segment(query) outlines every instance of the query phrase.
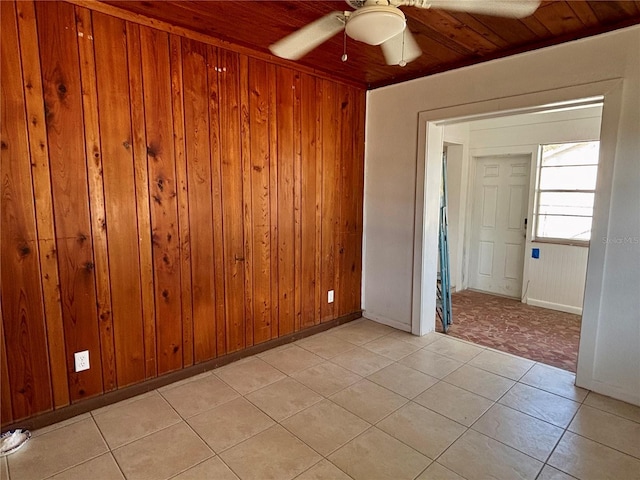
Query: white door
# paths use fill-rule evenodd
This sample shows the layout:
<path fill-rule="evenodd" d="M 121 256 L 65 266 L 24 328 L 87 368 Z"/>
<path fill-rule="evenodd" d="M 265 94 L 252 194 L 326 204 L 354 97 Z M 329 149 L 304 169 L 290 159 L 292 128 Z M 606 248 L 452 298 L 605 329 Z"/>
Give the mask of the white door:
<path fill-rule="evenodd" d="M 472 213 L 470 269 L 470 286 L 474 289 L 511 297 L 521 298 L 526 230 L 525 221 L 527 215 L 530 169 L 530 156 L 485 157 L 476 159 L 476 172 Z"/>

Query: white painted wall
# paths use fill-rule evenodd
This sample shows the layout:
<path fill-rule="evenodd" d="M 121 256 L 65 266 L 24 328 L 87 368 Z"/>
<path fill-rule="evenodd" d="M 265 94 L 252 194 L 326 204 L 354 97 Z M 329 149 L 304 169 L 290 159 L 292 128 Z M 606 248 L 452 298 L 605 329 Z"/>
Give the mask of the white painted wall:
<path fill-rule="evenodd" d="M 530 203 L 528 212 L 529 224 L 525 249 L 523 293 L 523 301 L 529 304 L 577 314 L 582 314 L 582 309 L 586 275 L 588 251 L 587 247 L 532 242 L 533 210 L 536 176 L 536 153 L 540 144 L 599 140 L 602 106 L 593 106 L 588 108 L 518 115 L 468 122 L 470 154 L 473 158 L 521 152 L 532 152 L 532 165 L 530 189 Z M 534 260 L 531 256 L 531 248 L 540 248 L 540 258 Z"/>
<path fill-rule="evenodd" d="M 447 147 L 448 221 L 449 254 L 450 260 L 451 287 L 458 291 L 464 289 L 463 284 L 464 248 L 465 214 L 466 209 L 469 160 L 469 123 L 446 126 L 444 132 L 444 142 Z"/>
<path fill-rule="evenodd" d="M 414 267 L 415 244 L 424 232 L 427 247 L 425 265 L 433 248 L 434 220 L 429 209 L 421 232 L 414 231 L 416 198 L 433 197 L 428 187 L 423 193 L 424 171 L 417 167 L 424 158 L 424 148 L 435 150 L 433 136 L 424 144 L 425 133 L 419 129 L 421 112 L 430 112 L 429 117 L 436 121 L 441 110 L 443 119 L 482 113 L 488 108 L 496 111 L 561 100 L 601 93 L 606 94 L 603 112 L 601 159 L 592 240 L 590 248 L 577 379 L 578 385 L 640 405 L 640 157 L 640 25 L 602 35 L 497 60 L 372 91 L 368 93 L 365 195 L 365 232 L 363 309 L 370 318 L 381 319 L 410 330 L 414 314 L 414 286 L 421 278 Z M 437 175 L 437 169 L 427 164 L 427 179 Z M 424 312 L 433 312 L 432 305 L 422 300 Z M 430 133 L 437 135 L 437 129 L 428 124 Z M 423 272 L 434 266 L 426 265 Z"/>

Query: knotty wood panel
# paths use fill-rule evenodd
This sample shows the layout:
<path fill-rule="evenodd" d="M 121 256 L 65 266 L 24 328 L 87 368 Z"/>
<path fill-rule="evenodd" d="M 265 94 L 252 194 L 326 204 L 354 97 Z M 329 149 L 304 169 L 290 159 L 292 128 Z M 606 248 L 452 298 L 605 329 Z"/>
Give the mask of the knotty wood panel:
<path fill-rule="evenodd" d="M 88 9 L 76 8 L 76 15 L 80 64 L 80 70 L 83 92 L 82 98 L 84 119 L 85 147 L 92 227 L 92 236 L 96 282 L 96 295 L 98 311 L 104 391 L 110 391 L 117 387 L 116 372 L 116 361 L 111 298 L 111 286 L 109 280 L 108 247 L 103 179 L 103 168 L 100 135 L 95 58 L 91 13 Z"/>
<path fill-rule="evenodd" d="M 278 318 L 280 335 L 294 332 L 295 310 L 295 280 L 294 273 L 295 269 L 294 248 L 295 235 L 294 216 L 294 171 L 296 138 L 295 133 L 294 106 L 295 89 L 299 87 L 296 76 L 293 70 L 280 67 L 277 70 L 277 124 L 278 142 L 277 146 L 278 174 L 277 212 L 278 216 L 278 295 L 279 313 Z"/>
<path fill-rule="evenodd" d="M 169 54 L 169 39 L 167 33 L 140 27 L 142 67 L 149 181 L 151 200 L 151 221 L 155 283 L 157 371 L 159 375 L 182 367 L 182 332 L 180 266 L 175 161 L 174 153 Z"/>
<path fill-rule="evenodd" d="M 83 131 L 82 91 L 80 82 L 77 37 L 74 7 L 63 2 L 38 2 L 36 6 L 44 96 L 57 240 L 57 252 L 59 265 L 67 357 L 67 365 L 70 381 L 70 397 L 72 401 L 102 393 L 103 387 L 101 371 L 101 363 L 95 285 L 95 278 L 89 206 L 88 188 Z M 88 350 L 93 369 L 78 373 L 74 373 L 73 352 Z"/>
<path fill-rule="evenodd" d="M 301 209 L 302 198 L 301 194 L 302 180 L 301 176 L 302 150 L 302 136 L 301 132 L 302 128 L 301 99 L 301 76 L 300 72 L 295 72 L 293 93 L 294 95 L 294 148 L 293 181 L 293 211 L 294 233 L 293 263 L 294 269 L 294 284 L 293 288 L 294 298 L 294 331 L 299 331 L 301 323 L 302 302 L 301 285 L 301 258 L 302 252 L 301 248 L 302 240 Z"/>
<path fill-rule="evenodd" d="M 3 2 L 2 131 L 2 336 L 2 425 L 69 403 L 216 357 L 359 310 L 362 219 L 364 91 L 336 82 L 66 3 L 21 3 Z M 73 352 L 89 349 L 92 369 L 76 375 L 73 370 Z M 336 289 L 336 303 L 326 304 L 327 290 Z M 20 310 L 23 320 L 17 322 L 6 312 Z"/>
<path fill-rule="evenodd" d="M 270 161 L 270 143 L 269 132 L 271 107 L 269 101 L 270 95 L 269 68 L 265 62 L 249 59 L 249 111 L 250 153 L 249 184 L 244 187 L 251 191 L 252 233 L 251 244 L 253 287 L 253 327 L 254 343 L 258 344 L 271 339 L 271 325 L 272 305 L 271 290 L 272 268 L 271 248 Z"/>
<path fill-rule="evenodd" d="M 251 199 L 251 138 L 249 112 L 249 59 L 244 55 L 240 55 L 239 60 L 240 115 L 242 172 L 243 198 L 243 220 L 244 260 L 244 273 L 245 343 L 246 347 L 254 345 L 254 332 L 253 311 L 254 307 L 253 290 L 253 227 Z"/>
<path fill-rule="evenodd" d="M 227 353 L 241 350 L 246 344 L 244 297 L 244 263 L 242 169 L 240 126 L 240 94 L 239 90 L 240 72 L 239 55 L 219 49 L 217 66 L 218 76 L 219 128 L 222 190 L 223 242 L 225 288 L 225 306 Z"/>
<path fill-rule="evenodd" d="M 23 75 L 28 125 L 34 194 L 40 258 L 41 278 L 49 348 L 49 356 L 54 404 L 57 409 L 70 403 L 67 371 L 62 308 L 59 289 L 59 279 L 55 241 L 55 234 L 50 177 L 50 169 L 44 106 L 42 98 L 42 78 L 40 68 L 38 39 L 34 4 L 30 2 L 19 2 L 17 7 Z"/>
<path fill-rule="evenodd" d="M 180 268 L 183 335 L 183 360 L 184 366 L 192 365 L 194 361 L 193 307 L 192 290 L 191 250 L 189 220 L 189 205 L 186 150 L 185 143 L 184 106 L 183 89 L 183 68 L 181 39 L 175 35 L 171 35 L 169 40 L 170 44 L 170 58 L 173 116 L 174 146 L 176 162 L 176 176 L 177 182 L 179 231 L 180 235 Z"/>
<path fill-rule="evenodd" d="M 147 379 L 157 375 L 157 365 L 154 284 L 154 278 L 152 250 L 149 183 L 144 115 L 143 85 L 142 76 L 140 32 L 139 25 L 127 22 L 127 42 L 128 68 L 131 108 L 132 140 L 134 161 L 137 218 L 139 238 L 139 260 L 142 297 L 144 334 L 145 375 Z"/>
<path fill-rule="evenodd" d="M 0 303 L 0 421 L 3 425 L 13 421 L 11 385 L 9 379 L 7 357 L 5 338 L 3 325 L 2 306 Z"/>
<path fill-rule="evenodd" d="M 321 258 L 322 263 L 320 283 L 321 289 L 321 321 L 327 321 L 335 317 L 335 303 L 328 303 L 327 291 L 336 289 L 336 273 L 337 225 L 339 218 L 339 203 L 340 173 L 339 169 L 340 133 L 338 103 L 338 86 L 330 81 L 321 80 L 321 87 L 323 102 L 322 120 L 323 136 L 322 167 L 322 193 Z M 337 298 L 341 293 L 337 292 Z"/>
<path fill-rule="evenodd" d="M 208 70 L 210 137 L 212 182 L 214 249 L 215 279 L 215 300 L 216 328 L 216 348 L 218 356 L 227 354 L 226 288 L 224 257 L 225 250 L 223 239 L 223 202 L 220 126 L 220 115 L 218 75 L 218 51 L 215 47 L 207 46 Z"/>
<path fill-rule="evenodd" d="M 20 419 L 52 408 L 51 386 L 40 281 L 36 228 L 31 179 L 25 108 L 21 75 L 15 5 L 8 2 L 2 2 L 0 11 L 2 31 L 0 76 L 1 114 L 0 172 L 2 172 L 0 196 L 2 204 L 0 211 L 2 223 L 0 238 L 2 243 L 1 268 L 2 302 L 4 329 L 0 346 L 3 350 L 0 361 L 12 360 L 2 370 L 2 386 L 4 390 L 6 368 L 12 396 L 10 403 L 14 419 Z M 3 417 L 8 414 L 3 407 Z"/>
<path fill-rule="evenodd" d="M 319 247 L 318 234 L 320 227 L 317 214 L 320 210 L 321 193 L 318 189 L 318 178 L 322 173 L 317 167 L 317 162 L 321 157 L 317 155 L 317 146 L 319 134 L 319 113 L 316 103 L 316 78 L 305 74 L 301 74 L 300 88 L 301 92 L 301 106 L 300 131 L 301 135 L 300 190 L 301 203 L 300 208 L 300 269 L 299 290 L 301 299 L 300 314 L 300 327 L 305 328 L 319 323 L 320 319 L 316 295 L 319 285 L 316 281 L 316 277 L 319 265 L 318 259 L 315 253 Z"/>
<path fill-rule="evenodd" d="M 338 241 L 337 256 L 338 263 L 336 284 L 338 295 L 336 299 L 336 315 L 343 315 L 349 308 L 351 302 L 350 279 L 351 268 L 355 270 L 354 259 L 354 252 L 351 248 L 350 234 L 355 231 L 355 222 L 356 218 L 355 211 L 356 204 L 355 197 L 351 195 L 352 183 L 355 162 L 353 162 L 355 145 L 351 140 L 353 134 L 352 129 L 354 124 L 353 97 L 354 92 L 347 86 L 339 86 L 338 98 L 340 113 L 340 147 L 338 179 L 339 215 L 337 237 Z"/>
<path fill-rule="evenodd" d="M 362 204 L 364 181 L 363 162 L 356 160 L 363 157 L 364 140 L 363 135 L 364 118 L 363 113 L 364 95 L 359 91 L 350 87 L 343 87 L 341 129 L 341 144 L 342 148 L 341 163 L 341 204 L 339 233 L 340 239 L 339 256 L 340 260 L 338 288 L 341 293 L 338 303 L 338 316 L 359 308 L 361 295 L 360 286 L 362 251 L 358 240 L 362 235 Z"/>
<path fill-rule="evenodd" d="M 190 241 L 192 269 L 193 322 L 195 363 L 216 357 L 215 275 L 213 254 L 214 250 L 213 234 L 212 183 L 210 149 L 207 68 L 207 47 L 200 43 L 183 39 L 182 43 L 183 61 L 185 128 L 190 229 Z"/>
<path fill-rule="evenodd" d="M 277 110 L 277 67 L 274 65 L 268 65 L 268 75 L 269 92 L 268 96 L 269 114 L 269 146 L 270 160 L 269 177 L 270 199 L 270 216 L 271 230 L 270 234 L 271 250 L 271 296 L 272 303 L 271 316 L 271 333 L 272 337 L 278 337 L 279 333 L 279 319 L 278 264 L 278 149 Z"/>
<path fill-rule="evenodd" d="M 100 134 L 102 150 L 103 178 L 108 238 L 113 324 L 116 349 L 116 366 L 118 385 L 122 387 L 145 379 L 144 345 L 144 334 L 142 310 L 138 242 L 137 217 L 132 139 L 125 22 L 115 18 L 95 13 L 93 19 L 95 46 L 97 89 L 100 115 Z"/>

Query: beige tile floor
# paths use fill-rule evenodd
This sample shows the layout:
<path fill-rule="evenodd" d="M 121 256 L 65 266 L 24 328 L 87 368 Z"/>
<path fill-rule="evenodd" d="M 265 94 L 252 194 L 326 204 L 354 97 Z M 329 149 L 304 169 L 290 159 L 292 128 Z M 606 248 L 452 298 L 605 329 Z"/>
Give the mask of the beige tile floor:
<path fill-rule="evenodd" d="M 362 319 L 325 332 L 37 431 L 24 449 L 0 460 L 0 478 L 14 480 L 45 479 L 256 479 L 342 480 L 409 479 L 536 479 L 541 480 L 586 479 L 640 480 L 640 408 L 573 387 L 574 374 L 434 333 L 420 338 Z"/>

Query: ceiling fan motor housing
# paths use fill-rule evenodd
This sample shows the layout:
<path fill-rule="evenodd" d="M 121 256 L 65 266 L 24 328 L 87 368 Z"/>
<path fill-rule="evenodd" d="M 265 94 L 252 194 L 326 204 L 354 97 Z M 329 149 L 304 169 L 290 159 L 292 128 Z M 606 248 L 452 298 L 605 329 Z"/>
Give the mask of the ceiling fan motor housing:
<path fill-rule="evenodd" d="M 355 40 L 363 42 L 372 45 L 379 45 L 404 31 L 406 24 L 406 19 L 403 12 L 398 7 L 379 5 L 373 6 L 364 6 L 350 13 L 347 20 L 346 29 L 347 35 Z"/>

